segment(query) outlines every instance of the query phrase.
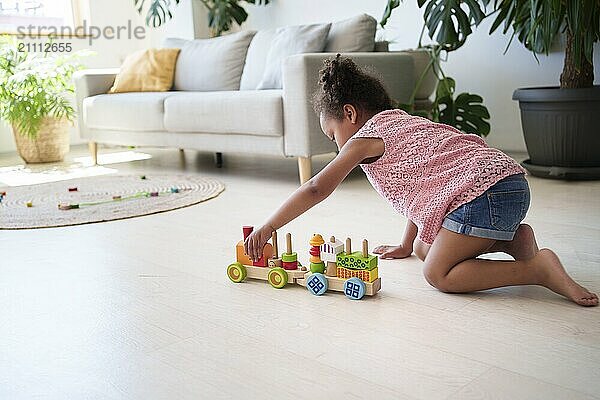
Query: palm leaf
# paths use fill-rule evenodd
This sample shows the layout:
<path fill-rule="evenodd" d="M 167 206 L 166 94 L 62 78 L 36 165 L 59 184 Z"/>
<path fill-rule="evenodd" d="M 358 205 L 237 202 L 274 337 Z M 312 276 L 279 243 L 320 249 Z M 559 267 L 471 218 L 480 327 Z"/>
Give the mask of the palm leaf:
<path fill-rule="evenodd" d="M 149 3 L 145 19 L 147 27 L 158 27 L 165 23 L 172 18 L 171 6 L 171 2 L 174 1 L 177 6 L 181 0 L 148 0 Z M 147 0 L 134 0 L 134 5 L 140 16 L 143 12 Z"/>
<path fill-rule="evenodd" d="M 384 11 L 384 13 L 380 22 L 381 27 L 384 28 L 387 23 L 391 15 L 393 10 L 399 6 L 402 0 L 388 0 L 388 2 Z"/>
<path fill-rule="evenodd" d="M 485 17 L 482 8 L 477 0 L 418 0 L 419 8 L 426 4 L 424 12 L 424 19 L 430 38 L 434 39 L 448 51 L 459 49 L 465 43 L 466 39 L 472 32 L 471 26 L 480 24 Z M 490 0 L 485 0 L 481 2 L 485 6 Z"/>

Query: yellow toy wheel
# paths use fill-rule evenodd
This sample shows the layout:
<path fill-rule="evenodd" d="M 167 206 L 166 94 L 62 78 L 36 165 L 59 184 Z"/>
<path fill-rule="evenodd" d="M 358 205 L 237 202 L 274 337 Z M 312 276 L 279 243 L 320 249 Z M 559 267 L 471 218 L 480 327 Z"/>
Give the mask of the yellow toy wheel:
<path fill-rule="evenodd" d="M 246 277 L 247 275 L 247 271 L 245 267 L 240 263 L 239 262 L 235 262 L 235 263 L 229 265 L 227 269 L 227 275 L 231 281 L 235 283 L 239 283 L 243 281 Z"/>
<path fill-rule="evenodd" d="M 275 288 L 283 288 L 288 282 L 288 275 L 286 271 L 282 268 L 277 267 L 270 270 L 267 278 L 269 283 Z"/>

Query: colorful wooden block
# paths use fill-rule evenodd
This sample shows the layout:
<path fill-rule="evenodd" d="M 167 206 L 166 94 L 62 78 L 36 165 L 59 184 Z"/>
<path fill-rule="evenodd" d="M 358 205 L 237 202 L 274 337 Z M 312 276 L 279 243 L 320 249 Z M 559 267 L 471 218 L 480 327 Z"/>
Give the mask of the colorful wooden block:
<path fill-rule="evenodd" d="M 155 192 L 157 191 L 153 192 L 150 192 L 150 197 L 157 197 L 159 196 L 159 192 Z"/>
<path fill-rule="evenodd" d="M 309 243 L 312 246 L 317 246 L 317 247 L 324 243 L 324 240 L 320 234 L 314 234 Z"/>
<path fill-rule="evenodd" d="M 309 253 L 311 256 L 318 257 L 320 256 L 320 252 L 319 247 L 315 246 L 313 246 L 309 251 Z"/>
<path fill-rule="evenodd" d="M 268 260 L 268 267 L 273 268 L 278 267 L 282 267 L 282 259 L 280 258 L 272 258 Z"/>
<path fill-rule="evenodd" d="M 171 193 L 178 193 L 181 191 L 178 188 L 172 187 L 170 190 Z"/>
<path fill-rule="evenodd" d="M 351 269 L 372 269 L 377 267 L 378 257 L 370 254 L 369 257 L 363 257 L 363 253 L 360 251 L 349 254 L 345 253 L 341 253 L 337 255 L 336 262 L 338 266 L 340 266 Z"/>
<path fill-rule="evenodd" d="M 337 276 L 337 265 L 335 262 L 327 261 L 326 264 L 326 268 L 325 275 L 328 276 L 333 277 Z"/>
<path fill-rule="evenodd" d="M 32 201 L 28 201 L 26 204 L 27 207 L 29 208 L 33 207 L 33 205 Z"/>
<path fill-rule="evenodd" d="M 354 277 L 358 278 L 365 282 L 371 282 L 375 281 L 378 277 L 378 269 L 377 267 L 370 270 L 353 270 L 338 266 L 336 272 L 336 277 L 346 279 Z"/>
<path fill-rule="evenodd" d="M 244 241 L 242 240 L 237 243 L 236 248 L 236 261 L 244 265 L 252 265 L 252 261 L 249 257 L 245 252 L 244 247 Z"/>
<path fill-rule="evenodd" d="M 295 252 L 291 252 L 293 253 L 283 253 L 281 258 L 283 262 L 297 262 L 297 253 Z"/>
<path fill-rule="evenodd" d="M 321 273 L 321 274 L 325 272 L 325 266 L 324 262 L 316 263 L 311 262 L 310 265 L 310 271 L 313 273 Z"/>
<path fill-rule="evenodd" d="M 342 252 L 344 247 L 342 242 L 336 239 L 332 236 L 329 242 L 320 245 L 320 256 L 322 261 L 329 262 L 336 262 L 336 256 Z"/>
<path fill-rule="evenodd" d="M 144 175 L 141 175 L 140 178 L 141 180 L 145 180 L 148 178 Z"/>
<path fill-rule="evenodd" d="M 72 187 L 68 188 L 68 191 L 71 192 L 77 192 L 78 190 L 78 188 L 76 187 Z"/>
<path fill-rule="evenodd" d="M 267 267 L 268 263 L 268 260 L 273 257 L 273 247 L 271 244 L 267 243 L 264 247 L 263 249 L 263 253 L 262 257 L 258 260 L 257 261 L 253 261 L 252 265 L 256 266 Z"/>
<path fill-rule="evenodd" d="M 296 261 L 290 262 L 282 261 L 282 265 L 283 269 L 288 270 L 294 270 L 298 269 L 298 262 Z"/>
<path fill-rule="evenodd" d="M 111 198 L 114 200 L 121 200 L 122 198 L 122 196 L 118 195 L 116 195 Z"/>

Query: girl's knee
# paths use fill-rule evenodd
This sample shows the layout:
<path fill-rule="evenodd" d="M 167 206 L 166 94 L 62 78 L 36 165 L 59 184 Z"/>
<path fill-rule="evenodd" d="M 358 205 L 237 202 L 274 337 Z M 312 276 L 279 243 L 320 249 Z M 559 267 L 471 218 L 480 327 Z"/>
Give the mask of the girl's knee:
<path fill-rule="evenodd" d="M 450 292 L 451 290 L 448 284 L 447 274 L 448 270 L 447 268 L 441 268 L 431 264 L 426 264 L 423 270 L 423 274 L 426 280 L 430 285 L 443 292 Z"/>

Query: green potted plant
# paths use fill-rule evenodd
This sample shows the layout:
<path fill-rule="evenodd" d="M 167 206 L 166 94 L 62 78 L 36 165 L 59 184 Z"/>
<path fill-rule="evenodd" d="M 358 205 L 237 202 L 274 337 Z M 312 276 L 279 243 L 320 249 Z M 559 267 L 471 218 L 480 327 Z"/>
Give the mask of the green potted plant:
<path fill-rule="evenodd" d="M 396 105 L 400 108 L 412 114 L 421 116 L 431 120 L 453 126 L 466 133 L 475 134 L 479 136 L 486 136 L 490 133 L 489 113 L 483 102 L 483 98 L 479 95 L 465 92 L 461 93 L 455 93 L 456 84 L 453 78 L 445 74 L 442 68 L 442 60 L 447 58 L 448 54 L 460 48 L 453 41 L 449 41 L 444 37 L 436 37 L 437 44 L 423 46 L 422 41 L 425 25 L 419 38 L 417 49 L 402 50 L 412 56 L 415 66 L 415 87 L 407 103 Z M 385 28 L 393 10 L 400 5 L 401 0 L 390 0 L 387 5 L 380 23 L 381 27 Z M 434 92 L 433 102 L 428 98 Z"/>
<path fill-rule="evenodd" d="M 534 175 L 553 178 L 576 179 L 596 179 L 600 177 L 600 86 L 594 86 L 593 48 L 595 43 L 600 41 L 600 1 L 593 0 L 417 0 L 418 6 L 424 9 L 424 21 L 430 37 L 457 48 L 463 45 L 475 26 L 479 25 L 485 18 L 495 15 L 489 34 L 501 27 L 504 34 L 512 29 L 511 41 L 514 37 L 535 54 L 540 53 L 547 54 L 562 35 L 566 39 L 564 65 L 559 87 L 529 88 L 517 89 L 512 97 L 520 102 L 522 126 L 530 159 L 522 164 Z M 390 11 L 399 6 L 400 0 L 388 0 L 388 7 Z"/>
<path fill-rule="evenodd" d="M 79 60 L 85 53 L 81 52 L 65 55 L 46 53 L 42 56 L 20 51 L 15 41 L 8 37 L 0 37 L 0 118 L 11 124 L 19 155 L 28 163 L 34 163 L 62 161 L 69 150 L 69 127 L 75 113 L 68 96 L 75 91 L 71 78 L 75 71 L 82 68 Z"/>
<path fill-rule="evenodd" d="M 218 36 L 230 29 L 234 22 L 240 25 L 247 19 L 248 15 L 246 11 L 239 3 L 245 2 L 251 4 L 264 5 L 269 4 L 269 0 L 199 0 L 208 9 L 208 22 L 212 38 Z M 172 17 L 170 0 L 148 0 L 148 6 L 146 14 L 146 23 L 148 26 L 157 27 L 163 24 Z M 133 0 L 138 13 L 142 13 L 147 0 Z M 179 4 L 180 0 L 175 0 L 175 5 Z"/>

